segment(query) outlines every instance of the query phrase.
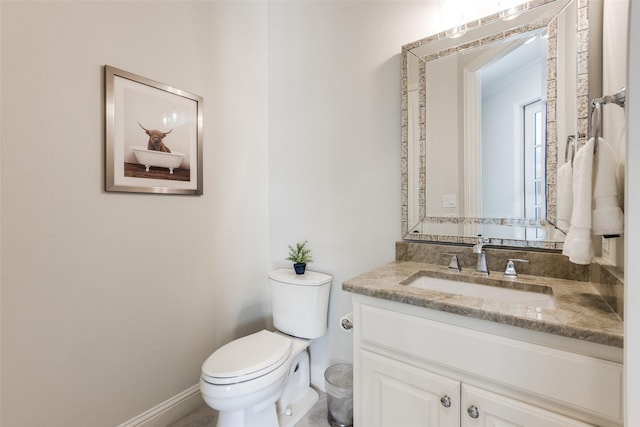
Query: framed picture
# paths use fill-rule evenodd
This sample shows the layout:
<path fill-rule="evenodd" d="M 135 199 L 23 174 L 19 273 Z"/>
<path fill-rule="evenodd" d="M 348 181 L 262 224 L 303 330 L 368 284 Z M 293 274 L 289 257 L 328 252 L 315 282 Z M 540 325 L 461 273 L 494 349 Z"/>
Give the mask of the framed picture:
<path fill-rule="evenodd" d="M 202 130 L 203 124 L 202 97 L 154 81 L 110 66 L 105 65 L 106 163 L 106 191 L 197 195 L 203 194 L 202 181 Z"/>

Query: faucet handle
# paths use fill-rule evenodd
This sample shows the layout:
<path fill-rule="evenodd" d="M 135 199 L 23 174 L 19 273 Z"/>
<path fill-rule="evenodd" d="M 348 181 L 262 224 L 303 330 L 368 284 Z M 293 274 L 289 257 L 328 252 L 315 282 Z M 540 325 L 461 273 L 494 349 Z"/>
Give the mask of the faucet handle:
<path fill-rule="evenodd" d="M 483 250 L 483 246 L 490 243 L 490 238 L 486 237 L 482 237 L 482 235 L 478 233 L 478 238 L 477 242 L 473 247 L 473 253 L 477 254 L 481 254 Z"/>
<path fill-rule="evenodd" d="M 443 253 L 443 255 L 451 256 L 450 263 L 449 261 L 448 269 L 453 271 L 460 272 L 461 270 L 459 263 L 458 254 L 452 253 Z"/>
<path fill-rule="evenodd" d="M 517 278 L 517 274 L 514 262 L 518 262 L 527 263 L 530 261 L 523 259 L 508 259 L 504 274 L 504 277 L 509 278 L 513 278 L 513 279 Z"/>

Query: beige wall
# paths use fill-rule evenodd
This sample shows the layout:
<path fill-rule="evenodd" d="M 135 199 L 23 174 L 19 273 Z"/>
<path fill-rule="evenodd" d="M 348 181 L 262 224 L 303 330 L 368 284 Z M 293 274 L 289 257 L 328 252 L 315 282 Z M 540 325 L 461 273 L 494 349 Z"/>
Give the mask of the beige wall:
<path fill-rule="evenodd" d="M 265 273 L 268 269 L 266 3 L 237 2 L 1 2 L 2 165 L 1 210 L 2 232 L 2 399 L 1 426 L 115 426 L 197 383 L 202 362 L 214 349 L 235 336 L 264 326 L 269 310 Z M 103 64 L 108 64 L 204 96 L 204 196 L 196 197 L 104 193 L 103 188 Z"/>
<path fill-rule="evenodd" d="M 640 264 L 637 259 L 640 252 L 640 194 L 637 190 L 637 184 L 640 180 L 640 130 L 640 74 L 640 3 L 630 0 L 629 43 L 628 54 L 629 60 L 627 80 L 627 105 L 625 109 L 627 128 L 626 158 L 628 166 L 625 170 L 627 184 L 625 198 L 625 341 L 625 426 L 632 426 L 640 425 L 640 406 L 636 404 L 640 399 L 640 286 Z"/>
<path fill-rule="evenodd" d="M 340 288 L 342 281 L 393 260 L 396 240 L 400 239 L 400 102 L 401 98 L 400 51 L 402 45 L 432 33 L 439 24 L 438 2 L 390 1 L 295 1 L 269 1 L 269 178 L 270 246 L 274 265 L 288 265 L 285 261 L 287 244 L 307 239 L 314 253 L 314 262 L 310 267 L 333 275 L 334 281 L 330 301 L 329 332 L 311 345 L 312 382 L 324 387 L 323 371 L 332 362 L 352 359 L 352 337 L 338 327 L 340 317 L 351 311 L 351 296 Z"/>
<path fill-rule="evenodd" d="M 640 406 L 636 404 L 640 399 L 640 303 L 640 288 L 637 284 L 640 280 L 640 264 L 637 260 L 640 249 L 640 217 L 637 213 L 640 209 L 640 194 L 637 190 L 637 184 L 640 180 L 640 133 L 640 106 L 637 102 L 640 98 L 640 3 L 630 0 L 629 9 L 628 60 L 626 81 L 627 91 L 627 103 L 625 109 L 626 136 L 625 153 L 626 162 L 625 173 L 626 188 L 625 197 L 625 243 L 624 248 L 625 270 L 625 364 L 625 426 L 633 426 L 640 425 Z"/>

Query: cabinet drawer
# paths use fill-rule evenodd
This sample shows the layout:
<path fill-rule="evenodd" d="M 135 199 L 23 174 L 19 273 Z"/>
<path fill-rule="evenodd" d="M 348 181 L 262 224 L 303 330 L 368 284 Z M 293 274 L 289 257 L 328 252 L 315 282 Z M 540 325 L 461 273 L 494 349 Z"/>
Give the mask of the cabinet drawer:
<path fill-rule="evenodd" d="M 551 399 L 579 410 L 618 422 L 622 422 L 622 390 L 623 374 L 621 364 L 473 330 L 420 317 L 387 310 L 363 304 L 360 308 L 359 334 L 362 346 L 373 345 L 382 347 L 465 373 L 497 384 L 506 386 L 547 399 Z"/>
<path fill-rule="evenodd" d="M 595 427 L 594 425 L 581 422 L 538 407 L 481 389 L 462 384 L 462 405 L 461 427 L 513 427 L 517 426 L 530 427 Z"/>

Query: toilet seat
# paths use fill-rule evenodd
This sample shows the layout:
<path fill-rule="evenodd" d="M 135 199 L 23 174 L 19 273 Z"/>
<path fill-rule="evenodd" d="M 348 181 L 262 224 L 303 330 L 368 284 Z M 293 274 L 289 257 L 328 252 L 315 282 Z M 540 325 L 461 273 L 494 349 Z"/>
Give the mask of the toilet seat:
<path fill-rule="evenodd" d="M 267 374 L 275 370 L 288 360 L 291 355 L 293 343 L 291 339 L 262 329 L 262 331 L 240 338 L 225 345 L 213 353 L 204 363 L 202 367 L 202 379 L 208 383 L 221 385 L 238 383 L 251 380 Z"/>

